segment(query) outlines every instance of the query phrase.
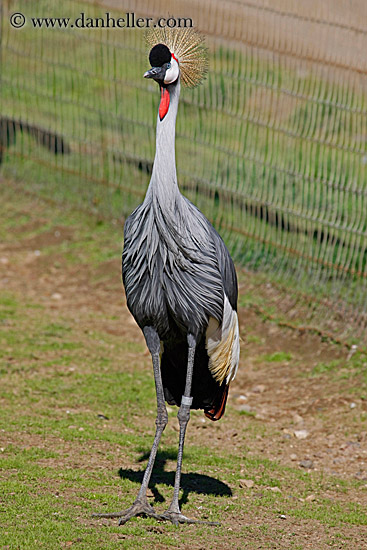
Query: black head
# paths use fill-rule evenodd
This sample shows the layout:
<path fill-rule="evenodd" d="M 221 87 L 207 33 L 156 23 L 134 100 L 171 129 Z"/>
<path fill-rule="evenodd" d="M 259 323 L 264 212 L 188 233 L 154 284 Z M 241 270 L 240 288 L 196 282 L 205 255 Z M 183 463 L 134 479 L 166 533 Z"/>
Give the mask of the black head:
<path fill-rule="evenodd" d="M 149 54 L 149 61 L 152 67 L 162 67 L 165 63 L 169 63 L 171 59 L 171 53 L 169 49 L 166 45 L 160 43 L 154 46 L 151 50 Z"/>
<path fill-rule="evenodd" d="M 159 43 L 152 48 L 149 54 L 149 61 L 152 67 L 151 69 L 144 74 L 144 78 L 152 78 L 162 86 L 165 86 L 178 80 L 179 70 L 178 63 L 174 56 L 171 53 L 169 49 L 165 44 Z"/>

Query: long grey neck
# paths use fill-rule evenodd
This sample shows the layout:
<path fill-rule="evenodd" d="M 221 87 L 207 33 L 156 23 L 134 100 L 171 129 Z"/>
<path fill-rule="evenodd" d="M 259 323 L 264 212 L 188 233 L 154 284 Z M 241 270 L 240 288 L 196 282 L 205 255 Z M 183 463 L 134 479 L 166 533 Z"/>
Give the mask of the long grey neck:
<path fill-rule="evenodd" d="M 177 178 L 175 156 L 175 129 L 180 91 L 180 84 L 179 79 L 175 83 L 168 86 L 167 88 L 170 95 L 169 108 L 167 113 L 161 121 L 158 113 L 156 136 L 156 150 L 151 179 L 146 195 L 146 199 L 152 199 L 153 197 L 161 203 L 168 206 L 172 203 L 174 198 L 179 192 L 177 182 Z"/>

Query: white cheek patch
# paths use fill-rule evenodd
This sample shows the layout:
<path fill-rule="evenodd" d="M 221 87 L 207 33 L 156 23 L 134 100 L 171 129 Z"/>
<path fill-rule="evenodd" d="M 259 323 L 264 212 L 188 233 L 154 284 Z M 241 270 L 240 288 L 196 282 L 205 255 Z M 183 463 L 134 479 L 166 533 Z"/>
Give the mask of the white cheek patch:
<path fill-rule="evenodd" d="M 173 83 L 178 78 L 179 74 L 179 66 L 177 61 L 172 57 L 171 60 L 171 66 L 166 72 L 165 76 L 164 83 L 167 84 Z"/>

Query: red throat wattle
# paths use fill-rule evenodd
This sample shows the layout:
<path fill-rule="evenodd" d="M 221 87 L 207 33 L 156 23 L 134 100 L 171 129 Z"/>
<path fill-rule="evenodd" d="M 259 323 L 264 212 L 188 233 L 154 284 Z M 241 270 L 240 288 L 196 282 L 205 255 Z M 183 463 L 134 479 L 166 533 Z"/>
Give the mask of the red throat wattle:
<path fill-rule="evenodd" d="M 159 108 L 159 115 L 161 122 L 163 119 L 168 111 L 170 99 L 169 93 L 167 88 L 161 87 L 161 98 Z"/>

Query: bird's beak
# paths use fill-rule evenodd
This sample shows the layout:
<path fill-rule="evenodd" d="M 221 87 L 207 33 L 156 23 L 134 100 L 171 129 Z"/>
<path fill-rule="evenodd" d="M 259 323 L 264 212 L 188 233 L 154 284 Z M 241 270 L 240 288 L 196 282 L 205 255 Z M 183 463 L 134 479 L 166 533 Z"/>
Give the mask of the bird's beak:
<path fill-rule="evenodd" d="M 144 73 L 144 78 L 152 78 L 155 80 L 159 81 L 163 81 L 165 76 L 166 69 L 162 67 L 154 67 Z"/>

